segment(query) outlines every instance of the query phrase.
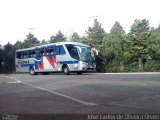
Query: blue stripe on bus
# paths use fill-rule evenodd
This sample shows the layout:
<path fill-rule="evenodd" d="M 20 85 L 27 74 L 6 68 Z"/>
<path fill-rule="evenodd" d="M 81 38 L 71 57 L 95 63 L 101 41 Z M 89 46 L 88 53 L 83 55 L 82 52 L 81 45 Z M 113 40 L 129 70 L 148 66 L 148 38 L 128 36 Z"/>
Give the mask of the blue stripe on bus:
<path fill-rule="evenodd" d="M 34 64 L 16 64 L 16 67 L 23 67 L 34 66 Z"/>
<path fill-rule="evenodd" d="M 74 64 L 80 62 L 78 61 L 62 61 L 58 63 L 62 64 Z"/>
<path fill-rule="evenodd" d="M 79 62 L 80 61 L 62 61 L 58 63 L 62 64 L 75 64 Z M 34 66 L 34 64 L 16 64 L 16 67 L 23 67 Z"/>

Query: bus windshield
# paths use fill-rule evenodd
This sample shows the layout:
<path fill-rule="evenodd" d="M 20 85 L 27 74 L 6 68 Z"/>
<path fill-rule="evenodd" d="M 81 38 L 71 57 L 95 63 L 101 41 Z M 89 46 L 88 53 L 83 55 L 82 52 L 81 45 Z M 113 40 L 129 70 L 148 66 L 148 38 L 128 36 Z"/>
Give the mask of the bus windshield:
<path fill-rule="evenodd" d="M 93 62 L 95 60 L 94 55 L 90 47 L 81 47 L 80 60 L 84 61 L 85 62 Z"/>
<path fill-rule="evenodd" d="M 77 60 L 80 60 L 84 62 L 93 62 L 95 60 L 93 52 L 92 52 L 90 47 L 83 46 L 71 45 L 66 45 L 66 46 L 71 57 Z"/>

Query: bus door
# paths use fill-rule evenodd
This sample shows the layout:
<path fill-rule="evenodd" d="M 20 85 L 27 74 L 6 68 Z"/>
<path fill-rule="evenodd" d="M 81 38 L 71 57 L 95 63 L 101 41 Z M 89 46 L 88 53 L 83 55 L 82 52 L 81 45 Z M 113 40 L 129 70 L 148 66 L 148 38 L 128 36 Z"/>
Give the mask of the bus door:
<path fill-rule="evenodd" d="M 35 61 L 35 70 L 43 70 L 44 68 L 43 61 L 43 57 L 45 54 L 45 48 L 36 48 L 36 52 Z"/>
<path fill-rule="evenodd" d="M 45 57 L 43 59 L 44 69 L 48 69 L 53 70 L 56 68 L 56 57 L 55 50 L 55 46 L 51 45 L 53 46 L 47 46 L 45 54 Z"/>

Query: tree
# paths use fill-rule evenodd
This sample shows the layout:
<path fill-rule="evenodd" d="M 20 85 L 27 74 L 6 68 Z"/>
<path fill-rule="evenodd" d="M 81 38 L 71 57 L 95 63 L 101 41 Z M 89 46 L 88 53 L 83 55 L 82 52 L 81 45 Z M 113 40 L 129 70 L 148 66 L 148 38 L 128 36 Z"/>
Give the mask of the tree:
<path fill-rule="evenodd" d="M 56 39 L 54 35 L 53 34 L 50 38 L 49 43 L 53 43 L 57 42 Z"/>
<path fill-rule="evenodd" d="M 15 68 L 15 51 L 13 47 L 13 45 L 8 42 L 4 47 L 4 52 L 5 56 L 4 54 L 4 60 L 5 68 L 6 72 L 12 72 Z"/>
<path fill-rule="evenodd" d="M 154 29 L 152 29 L 152 33 L 150 39 L 150 46 L 149 44 L 150 51 L 150 55 L 151 59 L 160 60 L 160 26 L 159 24 L 158 28 Z"/>
<path fill-rule="evenodd" d="M 87 31 L 86 32 L 86 36 L 82 36 L 84 37 L 80 38 L 80 41 L 91 46 L 93 48 L 98 49 L 96 50 L 100 51 L 98 57 L 95 53 L 95 55 L 97 66 L 97 71 L 101 71 L 102 70 L 101 66 L 103 66 L 102 64 L 103 60 L 102 62 L 102 56 L 101 52 L 103 52 L 99 50 L 103 49 L 100 47 L 102 47 L 102 43 L 105 33 L 105 32 L 101 25 L 96 18 L 95 20 L 94 18 L 94 22 L 92 27 L 89 27 Z"/>
<path fill-rule="evenodd" d="M 106 60 L 103 61 L 106 61 L 108 63 L 107 68 L 108 66 L 108 71 L 112 71 L 116 72 L 119 71 L 123 71 L 123 64 L 124 60 L 123 58 L 124 50 L 124 46 L 126 37 L 125 36 L 125 32 L 119 22 L 116 21 L 112 28 L 111 27 L 110 33 L 105 35 L 103 43 L 103 49 L 100 51 L 103 51 L 103 56 L 104 56 Z"/>
<path fill-rule="evenodd" d="M 18 41 L 13 45 L 15 50 L 24 48 L 24 43 L 20 41 Z"/>
<path fill-rule="evenodd" d="M 110 31 L 110 34 L 117 36 L 118 36 L 122 37 L 120 36 L 125 34 L 125 30 L 124 32 L 123 28 L 117 20 L 112 27 Z"/>
<path fill-rule="evenodd" d="M 32 47 L 36 46 L 40 44 L 40 42 L 36 37 L 35 38 L 33 34 L 29 33 L 26 37 L 28 38 L 24 40 L 23 45 L 25 48 Z"/>
<path fill-rule="evenodd" d="M 12 43 L 11 45 L 9 41 L 4 47 L 4 50 L 7 54 L 12 51 Z"/>
<path fill-rule="evenodd" d="M 74 32 L 71 37 L 70 41 L 75 42 L 79 42 L 80 41 L 80 37 L 77 32 Z"/>
<path fill-rule="evenodd" d="M 3 68 L 4 58 L 5 55 L 3 47 L 0 45 L 0 73 L 3 72 Z"/>
<path fill-rule="evenodd" d="M 87 37 L 89 44 L 91 47 L 96 47 L 94 48 L 99 49 L 101 47 L 105 32 L 101 25 L 96 18 L 95 20 L 94 18 L 94 22 L 93 27 L 90 27 L 89 26 L 88 31 L 86 31 L 87 35 Z"/>
<path fill-rule="evenodd" d="M 48 42 L 44 39 L 43 39 L 40 44 L 41 45 L 47 44 Z"/>
<path fill-rule="evenodd" d="M 61 31 L 57 31 L 59 32 L 54 36 L 54 35 L 51 36 L 49 41 L 50 43 L 61 42 L 65 42 L 66 41 L 66 37 L 64 37 L 63 33 Z"/>
<path fill-rule="evenodd" d="M 131 27 L 131 29 L 129 35 L 130 40 L 129 41 L 130 45 L 129 49 L 132 55 L 133 54 L 135 55 L 133 56 L 139 59 L 139 69 L 140 71 L 144 71 L 144 64 L 145 60 L 149 55 L 149 46 L 148 48 L 151 32 L 151 30 L 149 26 L 149 21 L 145 19 L 136 19 Z"/>

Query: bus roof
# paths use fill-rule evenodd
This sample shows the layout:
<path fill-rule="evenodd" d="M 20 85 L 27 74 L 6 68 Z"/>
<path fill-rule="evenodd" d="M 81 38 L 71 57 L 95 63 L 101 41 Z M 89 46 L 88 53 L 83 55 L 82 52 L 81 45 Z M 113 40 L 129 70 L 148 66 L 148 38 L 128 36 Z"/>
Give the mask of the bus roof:
<path fill-rule="evenodd" d="M 40 47 L 47 46 L 45 47 L 49 46 L 54 45 L 52 46 L 57 45 L 55 46 L 60 45 L 71 44 L 76 45 L 88 47 L 91 47 L 88 45 L 83 43 L 77 42 L 59 42 L 55 43 L 51 43 L 38 46 L 34 47 L 27 48 L 21 49 L 16 50 L 16 52 L 29 50 L 33 50 L 37 48 L 42 48 Z"/>
<path fill-rule="evenodd" d="M 16 50 L 16 52 L 29 50 L 33 50 L 37 47 L 32 47 L 28 48 L 20 49 Z"/>

